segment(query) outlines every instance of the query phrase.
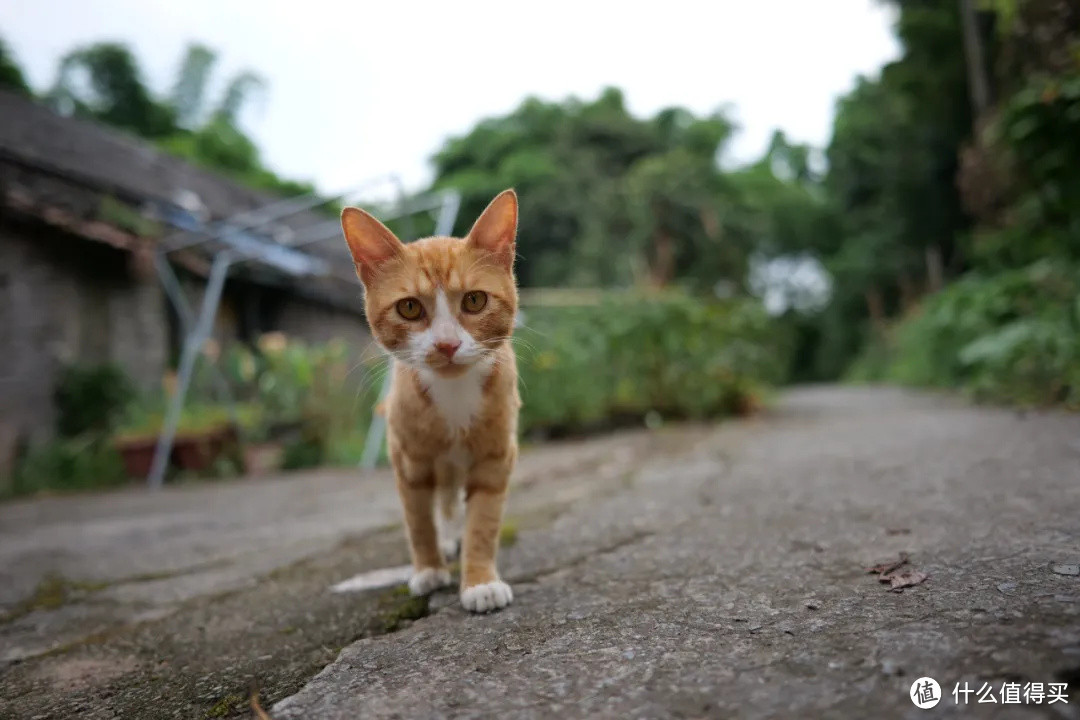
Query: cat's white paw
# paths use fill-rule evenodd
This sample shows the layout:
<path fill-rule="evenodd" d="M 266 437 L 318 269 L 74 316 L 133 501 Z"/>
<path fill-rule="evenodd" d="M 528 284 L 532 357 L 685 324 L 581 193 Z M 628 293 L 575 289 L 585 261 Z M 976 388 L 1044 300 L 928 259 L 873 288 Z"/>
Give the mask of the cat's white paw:
<path fill-rule="evenodd" d="M 511 603 L 513 599 L 512 589 L 508 584 L 500 580 L 496 580 L 488 583 L 476 585 L 464 589 L 461 593 L 460 597 L 462 605 L 467 611 L 481 613 L 505 607 Z"/>
<path fill-rule="evenodd" d="M 414 573 L 408 582 L 410 593 L 414 596 L 420 596 L 427 595 L 440 588 L 450 584 L 451 578 L 449 570 L 442 568 L 426 568 Z"/>

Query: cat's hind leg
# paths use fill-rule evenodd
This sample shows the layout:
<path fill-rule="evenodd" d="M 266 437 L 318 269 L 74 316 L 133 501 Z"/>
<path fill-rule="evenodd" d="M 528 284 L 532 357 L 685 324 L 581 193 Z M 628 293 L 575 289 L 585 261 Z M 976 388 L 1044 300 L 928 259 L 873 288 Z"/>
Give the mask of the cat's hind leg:
<path fill-rule="evenodd" d="M 445 561 L 449 563 L 456 561 L 460 555 L 463 530 L 462 491 L 459 485 L 455 484 L 450 486 L 438 486 L 436 492 L 436 524 L 439 547 Z"/>
<path fill-rule="evenodd" d="M 460 557 L 464 525 L 463 510 L 465 476 L 467 471 L 467 457 L 460 448 L 454 447 L 448 455 L 436 463 L 435 471 L 436 475 L 435 514 L 439 546 L 446 562 L 451 563 Z"/>

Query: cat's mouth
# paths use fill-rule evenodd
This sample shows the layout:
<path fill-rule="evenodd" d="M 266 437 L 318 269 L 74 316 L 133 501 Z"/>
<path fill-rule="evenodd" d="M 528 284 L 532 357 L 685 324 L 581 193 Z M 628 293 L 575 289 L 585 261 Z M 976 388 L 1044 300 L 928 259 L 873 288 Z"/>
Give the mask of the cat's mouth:
<path fill-rule="evenodd" d="M 429 359 L 427 363 L 428 367 L 436 374 L 443 377 L 450 378 L 458 377 L 463 374 L 470 368 L 473 363 L 461 362 L 440 357 L 436 359 Z"/>
<path fill-rule="evenodd" d="M 464 358 L 456 354 L 452 357 L 448 357 L 440 352 L 434 351 L 427 355 L 426 362 L 427 367 L 438 375 L 450 378 L 459 376 L 463 374 L 474 364 L 473 360 Z"/>

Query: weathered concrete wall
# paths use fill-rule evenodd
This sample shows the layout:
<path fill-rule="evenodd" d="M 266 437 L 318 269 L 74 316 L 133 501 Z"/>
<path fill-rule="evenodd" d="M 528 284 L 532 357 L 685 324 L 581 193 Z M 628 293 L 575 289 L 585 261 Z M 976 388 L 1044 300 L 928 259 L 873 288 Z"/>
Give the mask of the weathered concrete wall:
<path fill-rule="evenodd" d="M 340 340 L 361 351 L 367 348 L 371 342 L 371 335 L 363 318 L 357 314 L 327 307 L 304 299 L 292 297 L 282 302 L 277 320 L 278 329 L 287 335 L 315 343 L 325 342 L 336 339 Z"/>
<path fill-rule="evenodd" d="M 246 279 L 230 277 L 226 284 L 215 318 L 213 338 L 224 347 L 237 341 L 254 342 L 265 332 L 281 332 L 290 337 L 310 343 L 323 343 L 337 339 L 345 342 L 359 354 L 371 346 L 371 336 L 362 314 L 330 306 L 325 303 L 299 296 L 286 289 L 256 285 Z M 180 277 L 181 285 L 194 313 L 198 314 L 206 287 L 203 279 L 181 272 Z"/>
<path fill-rule="evenodd" d="M 69 363 L 116 362 L 142 387 L 150 387 L 159 381 L 166 363 L 167 331 L 162 294 L 156 283 L 136 280 L 128 270 L 127 253 L 36 226 L 0 220 L 0 423 L 36 439 L 49 435 L 54 423 L 53 392 L 59 372 Z"/>
<path fill-rule="evenodd" d="M 158 388 L 172 349 L 178 351 L 180 338 L 171 339 L 167 302 L 156 278 L 138 279 L 129 269 L 130 256 L 124 251 L 80 239 L 37 225 L 0 219 L 0 445 L 8 445 L 13 434 L 37 440 L 51 435 L 55 419 L 52 398 L 58 375 L 66 364 L 116 362 L 142 389 Z M 362 316 L 278 290 L 230 280 L 215 322 L 215 338 L 224 345 L 243 339 L 254 340 L 263 332 L 278 331 L 316 344 L 338 338 L 348 343 L 358 361 L 364 351 L 372 351 L 370 335 Z M 187 275 L 182 282 L 196 313 L 205 287 L 202 280 Z"/>

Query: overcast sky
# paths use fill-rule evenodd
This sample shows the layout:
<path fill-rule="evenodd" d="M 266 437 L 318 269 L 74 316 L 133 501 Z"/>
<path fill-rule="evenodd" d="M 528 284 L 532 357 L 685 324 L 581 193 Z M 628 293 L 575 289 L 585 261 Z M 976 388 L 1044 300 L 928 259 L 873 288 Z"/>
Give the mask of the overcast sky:
<path fill-rule="evenodd" d="M 875 72 L 898 53 L 889 12 L 872 0 L 669 0 L 644 4 L 605 2 L 383 2 L 235 0 L 92 0 L 0 0 L 0 30 L 38 90 L 52 84 L 58 58 L 75 45 L 109 39 L 131 44 L 150 84 L 159 94 L 170 90 L 187 42 L 200 41 L 219 51 L 218 78 L 249 67 L 268 79 L 269 92 L 263 104 L 243 120 L 271 167 L 285 176 L 314 180 L 322 191 L 341 191 L 373 176 L 396 171 L 414 188 L 431 178 L 428 160 L 447 136 L 464 133 L 480 118 L 509 112 L 528 94 L 556 100 L 572 95 L 591 99 L 607 84 L 623 88 L 631 111 L 642 116 L 676 104 L 702 114 L 729 104 L 742 129 L 732 148 L 733 160 L 752 160 L 763 150 L 773 129 L 780 127 L 793 139 L 821 146 L 827 143 L 836 97 L 849 89 L 856 75 Z"/>

